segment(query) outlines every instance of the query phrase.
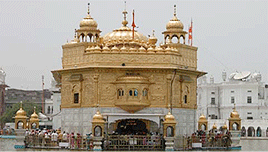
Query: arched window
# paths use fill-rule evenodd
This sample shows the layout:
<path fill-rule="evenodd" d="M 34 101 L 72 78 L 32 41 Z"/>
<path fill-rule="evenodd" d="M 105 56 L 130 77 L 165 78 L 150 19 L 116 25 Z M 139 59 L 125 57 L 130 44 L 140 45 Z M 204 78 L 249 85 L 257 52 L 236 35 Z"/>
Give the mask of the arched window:
<path fill-rule="evenodd" d="M 184 37 L 181 35 L 179 40 L 181 44 L 185 44 Z"/>
<path fill-rule="evenodd" d="M 80 42 L 84 42 L 85 35 L 83 33 L 79 36 Z"/>
<path fill-rule="evenodd" d="M 173 137 L 174 136 L 173 127 L 169 126 L 167 128 L 167 137 Z"/>
<path fill-rule="evenodd" d="M 36 129 L 37 124 L 36 123 L 32 123 L 32 124 L 31 128 L 34 129 Z"/>
<path fill-rule="evenodd" d="M 202 131 L 206 130 L 206 125 L 204 124 L 201 125 L 201 130 L 204 130 Z"/>
<path fill-rule="evenodd" d="M 142 93 L 145 99 L 148 99 L 148 90 L 146 89 L 144 89 Z"/>
<path fill-rule="evenodd" d="M 50 114 L 50 106 L 48 106 L 47 110 L 47 114 Z"/>
<path fill-rule="evenodd" d="M 102 128 L 100 126 L 96 126 L 94 129 L 94 136 L 98 137 L 102 136 Z"/>
<path fill-rule="evenodd" d="M 149 90 L 145 89 L 143 91 L 143 96 L 147 96 L 148 95 L 148 91 Z"/>
<path fill-rule="evenodd" d="M 24 123 L 20 121 L 19 121 L 17 125 L 19 127 L 16 129 L 23 129 L 23 127 Z"/>
<path fill-rule="evenodd" d="M 132 96 L 133 95 L 133 91 L 131 90 L 129 90 L 129 96 Z"/>
<path fill-rule="evenodd" d="M 90 32 L 87 36 L 87 42 L 93 42 L 93 36 Z"/>
<path fill-rule="evenodd" d="M 138 90 L 136 88 L 134 91 L 134 96 L 138 96 Z"/>
<path fill-rule="evenodd" d="M 165 38 L 165 43 L 170 43 L 169 36 L 168 34 Z"/>
<path fill-rule="evenodd" d="M 187 95 L 184 95 L 184 103 L 187 104 Z"/>
<path fill-rule="evenodd" d="M 122 98 L 123 95 L 124 97 L 124 90 L 120 89 L 119 88 L 117 92 L 119 93 L 117 93 L 118 95 L 117 94 L 118 99 Z"/>
<path fill-rule="evenodd" d="M 258 127 L 257 130 L 257 137 L 261 137 L 263 135 L 261 133 L 262 131 L 260 127 Z"/>
<path fill-rule="evenodd" d="M 173 35 L 171 40 L 173 44 L 174 43 L 178 43 L 179 41 L 179 37 L 178 39 L 177 35 Z"/>
<path fill-rule="evenodd" d="M 233 126 L 232 130 L 238 130 L 238 124 L 237 123 L 233 123 L 232 128 Z"/>

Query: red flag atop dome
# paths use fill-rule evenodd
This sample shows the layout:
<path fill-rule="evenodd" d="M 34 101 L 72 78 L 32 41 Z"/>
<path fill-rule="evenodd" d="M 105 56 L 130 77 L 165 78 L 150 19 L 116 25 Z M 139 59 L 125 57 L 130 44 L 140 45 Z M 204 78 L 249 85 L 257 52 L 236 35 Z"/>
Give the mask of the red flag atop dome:
<path fill-rule="evenodd" d="M 189 28 L 189 32 L 188 37 L 189 35 L 188 40 L 188 44 L 192 46 L 192 38 L 193 40 L 192 34 L 193 22 L 191 18 L 191 24 Z"/>
<path fill-rule="evenodd" d="M 136 26 L 134 22 L 134 9 L 132 15 L 133 13 L 133 20 L 132 25 L 133 29 L 132 33 L 133 39 L 134 41 L 134 29 Z"/>

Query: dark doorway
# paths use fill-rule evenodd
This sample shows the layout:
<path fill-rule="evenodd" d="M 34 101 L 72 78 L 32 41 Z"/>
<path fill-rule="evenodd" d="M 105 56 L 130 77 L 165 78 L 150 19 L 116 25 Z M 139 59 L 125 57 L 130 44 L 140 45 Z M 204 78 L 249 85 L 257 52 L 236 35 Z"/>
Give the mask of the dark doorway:
<path fill-rule="evenodd" d="M 122 120 L 118 123 L 116 131 L 119 135 L 146 135 L 148 132 L 147 128 L 146 130 L 146 125 L 142 120 L 136 119 L 124 119 L 126 120 Z"/>

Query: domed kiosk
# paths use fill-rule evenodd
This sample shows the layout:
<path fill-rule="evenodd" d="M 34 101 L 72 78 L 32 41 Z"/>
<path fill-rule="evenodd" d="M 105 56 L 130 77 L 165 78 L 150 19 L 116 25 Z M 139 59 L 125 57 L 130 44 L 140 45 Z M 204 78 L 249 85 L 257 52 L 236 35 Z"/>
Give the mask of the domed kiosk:
<path fill-rule="evenodd" d="M 20 108 L 16 113 L 16 114 L 14 118 L 15 118 L 15 129 L 26 129 L 27 127 L 27 120 L 28 116 L 27 118 L 26 113 L 23 109 L 22 106 L 22 102 L 21 100 Z"/>

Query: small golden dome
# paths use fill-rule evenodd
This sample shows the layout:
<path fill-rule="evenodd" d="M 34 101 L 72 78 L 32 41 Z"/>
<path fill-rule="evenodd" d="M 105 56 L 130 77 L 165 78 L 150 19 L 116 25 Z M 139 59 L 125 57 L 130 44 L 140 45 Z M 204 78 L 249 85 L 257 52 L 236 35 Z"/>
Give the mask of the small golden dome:
<path fill-rule="evenodd" d="M 115 46 L 110 50 L 115 51 L 119 51 L 119 49 Z"/>
<path fill-rule="evenodd" d="M 175 15 L 173 18 L 173 19 L 170 20 L 166 25 L 166 29 L 169 30 L 183 30 L 184 26 L 182 22 L 180 20 L 179 21 Z"/>
<path fill-rule="evenodd" d="M 217 129 L 217 127 L 215 123 L 214 123 L 212 127 L 212 129 Z"/>
<path fill-rule="evenodd" d="M 103 117 L 99 111 L 98 109 L 96 113 L 93 117 L 93 121 L 95 121 L 96 123 L 96 121 L 100 122 L 104 122 Z"/>
<path fill-rule="evenodd" d="M 175 119 L 175 118 L 169 111 L 168 113 L 165 117 L 165 121 L 174 121 Z"/>
<path fill-rule="evenodd" d="M 222 126 L 222 129 L 227 129 L 227 125 L 226 124 Z"/>
<path fill-rule="evenodd" d="M 155 45 L 157 43 L 157 39 L 154 35 L 154 31 L 153 29 L 153 33 L 151 37 L 150 36 L 148 41 L 150 45 L 151 44 Z"/>
<path fill-rule="evenodd" d="M 147 50 L 147 51 L 151 52 L 155 51 L 154 50 L 151 45 Z"/>
<path fill-rule="evenodd" d="M 88 47 L 87 46 L 86 51 L 90 51 L 91 49 L 92 48 Z"/>
<path fill-rule="evenodd" d="M 35 111 L 34 112 L 31 116 L 31 118 L 39 119 L 38 118 L 38 116 Z"/>
<path fill-rule="evenodd" d="M 110 50 L 108 46 L 107 48 L 106 44 L 103 48 L 103 52 L 109 52 Z"/>
<path fill-rule="evenodd" d="M 141 46 L 139 49 L 139 51 L 142 51 L 140 52 L 145 51 L 147 50 L 145 48 Z"/>
<path fill-rule="evenodd" d="M 21 106 L 20 109 L 16 112 L 16 116 L 26 116 L 26 113 L 22 108 Z"/>
<path fill-rule="evenodd" d="M 233 118 L 239 118 L 239 115 L 237 111 L 233 111 L 232 113 L 231 111 L 230 117 Z"/>
<path fill-rule="evenodd" d="M 94 19 L 93 21 L 93 18 L 88 14 L 80 23 L 80 29 L 97 29 L 98 24 L 97 23 Z"/>
<path fill-rule="evenodd" d="M 93 49 L 96 51 L 100 52 L 101 50 L 101 49 L 98 45 Z"/>
<path fill-rule="evenodd" d="M 202 114 L 199 118 L 199 120 L 207 120 L 204 114 Z"/>
<path fill-rule="evenodd" d="M 239 114 L 236 110 L 235 104 L 232 112 L 231 111 L 230 117 L 233 118 L 239 118 Z"/>
<path fill-rule="evenodd" d="M 165 51 L 169 52 L 173 50 L 168 46 L 165 50 Z"/>

